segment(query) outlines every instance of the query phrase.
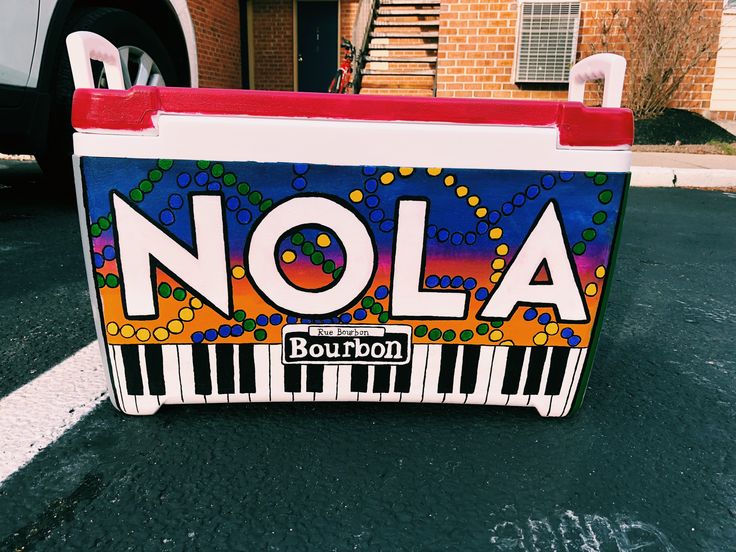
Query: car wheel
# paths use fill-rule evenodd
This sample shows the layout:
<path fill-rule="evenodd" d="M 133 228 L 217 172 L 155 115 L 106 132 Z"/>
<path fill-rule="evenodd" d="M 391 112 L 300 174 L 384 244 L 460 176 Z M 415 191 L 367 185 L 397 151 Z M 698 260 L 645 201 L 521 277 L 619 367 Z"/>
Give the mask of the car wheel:
<path fill-rule="evenodd" d="M 74 14 L 64 33 L 64 37 L 73 32 L 83 30 L 94 32 L 104 37 L 117 47 L 120 53 L 126 87 L 138 85 L 159 86 L 181 86 L 187 84 L 187 79 L 177 73 L 174 56 L 185 55 L 185 52 L 173 52 L 163 44 L 154 30 L 143 20 L 130 12 L 113 8 L 83 9 Z M 74 86 L 69 60 L 65 47 L 58 52 L 55 73 L 51 87 L 51 100 L 46 151 L 36 155 L 47 179 L 55 181 L 72 179 L 71 157 L 73 150 L 72 142 L 71 109 Z M 93 73 L 99 86 L 106 88 L 106 77 L 101 63 L 93 62 Z"/>

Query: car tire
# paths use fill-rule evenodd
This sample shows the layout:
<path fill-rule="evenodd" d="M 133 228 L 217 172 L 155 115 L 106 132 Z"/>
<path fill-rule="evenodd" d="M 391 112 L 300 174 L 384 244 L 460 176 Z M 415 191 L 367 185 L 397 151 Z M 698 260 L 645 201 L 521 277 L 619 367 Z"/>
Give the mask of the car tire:
<path fill-rule="evenodd" d="M 164 81 L 167 86 L 184 86 L 188 84 L 187 79 L 178 73 L 174 61 L 176 55 L 186 55 L 186 53 L 171 51 L 160 39 L 155 31 L 143 20 L 130 12 L 113 8 L 89 8 L 74 13 L 63 34 L 64 40 L 69 33 L 82 30 L 94 32 L 104 37 L 117 47 L 130 46 L 143 51 L 152 57 Z M 70 181 L 73 177 L 71 157 L 73 152 L 72 139 L 73 129 L 71 125 L 71 108 L 74 86 L 69 60 L 64 43 L 57 53 L 54 75 L 50 87 L 51 97 L 46 151 L 36 155 L 47 180 L 57 184 L 61 181 Z M 97 83 L 102 71 L 102 63 L 93 62 L 93 74 Z"/>

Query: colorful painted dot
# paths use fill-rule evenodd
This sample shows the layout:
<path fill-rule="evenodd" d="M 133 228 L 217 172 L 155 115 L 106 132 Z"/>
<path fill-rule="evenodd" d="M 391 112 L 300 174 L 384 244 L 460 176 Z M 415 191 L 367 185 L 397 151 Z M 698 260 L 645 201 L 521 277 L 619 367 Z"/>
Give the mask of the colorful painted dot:
<path fill-rule="evenodd" d="M 607 219 L 607 213 L 604 211 L 597 211 L 599 212 L 595 213 L 592 219 L 595 224 L 599 225 L 604 223 Z"/>
<path fill-rule="evenodd" d="M 379 303 L 375 303 L 370 309 L 372 314 L 377 315 L 383 312 L 383 308 L 381 304 Z"/>
<path fill-rule="evenodd" d="M 376 167 L 372 166 L 366 166 L 364 167 L 363 168 L 363 174 L 366 175 L 372 175 L 376 173 L 377 171 Z"/>
<path fill-rule="evenodd" d="M 503 235 L 503 231 L 502 229 L 498 227 L 493 227 L 489 232 L 489 237 L 494 240 L 500 239 Z"/>
<path fill-rule="evenodd" d="M 536 185 L 530 185 L 525 192 L 528 199 L 534 199 L 539 196 L 540 192 L 540 188 Z"/>
<path fill-rule="evenodd" d="M 504 321 L 502 320 L 495 320 L 491 322 L 491 326 L 495 328 L 499 328 L 503 326 Z"/>
<path fill-rule="evenodd" d="M 598 288 L 597 284 L 593 282 L 586 285 L 585 290 L 585 294 L 590 297 L 595 296 L 598 292 Z"/>
<path fill-rule="evenodd" d="M 95 253 L 94 256 L 94 264 L 96 268 L 102 268 L 104 265 L 105 260 L 103 256 L 99 253 Z"/>
<path fill-rule="evenodd" d="M 489 329 L 489 325 L 486 323 L 480 323 L 476 328 L 476 332 L 480 335 L 485 335 L 488 333 Z"/>
<path fill-rule="evenodd" d="M 374 208 L 378 206 L 380 202 L 380 199 L 375 195 L 370 195 L 365 198 L 365 204 L 370 208 Z"/>
<path fill-rule="evenodd" d="M 223 184 L 227 186 L 232 186 L 236 183 L 237 179 L 236 175 L 232 173 L 228 173 L 223 176 Z"/>
<path fill-rule="evenodd" d="M 364 188 L 367 192 L 372 193 L 376 191 L 378 187 L 378 183 L 376 179 L 367 179 L 364 183 Z"/>
<path fill-rule="evenodd" d="M 237 189 L 238 193 L 239 193 L 244 196 L 248 194 L 250 190 L 250 185 L 246 182 L 242 182 L 238 184 Z"/>
<path fill-rule="evenodd" d="M 613 194 L 611 190 L 603 190 L 598 196 L 599 201 L 603 204 L 607 204 L 612 200 L 613 196 Z"/>
<path fill-rule="evenodd" d="M 477 240 L 477 234 L 474 233 L 469 231 L 464 235 L 464 239 L 466 243 L 470 245 L 474 244 Z"/>
<path fill-rule="evenodd" d="M 402 167 L 400 168 L 399 169 L 399 174 L 404 177 L 410 176 L 414 171 L 414 169 L 412 168 L 406 167 Z"/>
<path fill-rule="evenodd" d="M 570 181 L 574 177 L 574 173 L 572 172 L 563 172 L 559 173 L 560 180 L 564 182 Z"/>
<path fill-rule="evenodd" d="M 498 341 L 502 339 L 504 335 L 502 331 L 497 329 L 495 329 L 490 332 L 489 336 L 489 340 L 494 341 Z"/>
<path fill-rule="evenodd" d="M 496 223 L 501 219 L 501 215 L 498 211 L 494 210 L 489 213 L 488 217 L 491 224 L 495 224 Z"/>
<path fill-rule="evenodd" d="M 467 278 L 463 283 L 463 285 L 464 289 L 468 290 L 472 290 L 476 287 L 477 283 L 477 281 L 473 278 Z"/>
<path fill-rule="evenodd" d="M 434 328 L 428 332 L 428 337 L 430 340 L 435 341 L 439 339 L 442 335 L 442 333 L 440 329 Z"/>
<path fill-rule="evenodd" d="M 180 309 L 178 313 L 179 318 L 184 321 L 187 322 L 193 320 L 194 316 L 194 313 L 192 309 L 187 307 L 183 307 L 185 308 Z"/>
<path fill-rule="evenodd" d="M 336 267 L 335 262 L 329 259 L 323 263 L 322 268 L 322 269 L 325 274 L 329 274 L 333 273 Z"/>
<path fill-rule="evenodd" d="M 363 309 L 356 309 L 353 314 L 354 319 L 359 321 L 364 320 L 367 316 L 367 312 Z"/>
<path fill-rule="evenodd" d="M 364 308 L 369 308 L 374 304 L 375 300 L 371 296 L 367 296 L 362 299 L 361 304 Z"/>
<path fill-rule="evenodd" d="M 297 318 L 294 316 L 289 315 L 288 317 L 287 315 L 287 323 L 292 324 L 296 323 L 297 322 Z"/>
<path fill-rule="evenodd" d="M 450 234 L 448 230 L 444 228 L 440 228 L 437 233 L 437 237 L 438 241 L 443 242 L 447 241 L 450 236 Z"/>
<path fill-rule="evenodd" d="M 211 328 L 212 329 L 207 329 L 204 333 L 204 338 L 209 341 L 213 341 L 218 337 L 218 333 L 215 329 Z"/>
<path fill-rule="evenodd" d="M 287 249 L 282 253 L 281 258 L 282 261 L 287 264 L 293 263 L 296 259 L 297 257 L 296 253 L 292 250 Z"/>
<path fill-rule="evenodd" d="M 464 342 L 468 341 L 473 338 L 473 334 L 472 330 L 467 330 L 467 329 L 460 332 L 459 336 L 460 340 Z"/>
<path fill-rule="evenodd" d="M 153 182 L 157 182 L 160 181 L 163 176 L 163 174 L 161 170 L 157 169 L 152 169 L 148 174 L 149 179 Z"/>
<path fill-rule="evenodd" d="M 582 232 L 582 236 L 584 240 L 589 241 L 591 241 L 595 239 L 596 235 L 597 234 L 595 229 L 591 228 L 587 228 Z"/>
<path fill-rule="evenodd" d="M 482 287 L 477 290 L 475 295 L 476 299 L 480 300 L 481 301 L 485 300 L 488 296 L 488 292 L 487 288 L 483 287 Z"/>
<path fill-rule="evenodd" d="M 151 334 L 149 330 L 145 328 L 141 328 L 137 330 L 136 334 L 136 338 L 141 341 L 146 341 L 151 338 Z"/>
<path fill-rule="evenodd" d="M 302 244 L 301 249 L 302 253 L 310 257 L 315 250 L 314 244 L 308 241 L 306 241 Z"/>
<path fill-rule="evenodd" d="M 348 323 L 352 320 L 352 316 L 348 313 L 344 313 L 340 315 L 340 322 L 344 323 Z"/>
<path fill-rule="evenodd" d="M 466 198 L 466 200 L 469 206 L 473 207 L 477 206 L 480 202 L 480 198 L 476 195 L 472 195 Z"/>
<path fill-rule="evenodd" d="M 201 331 L 196 331 L 191 334 L 191 340 L 195 343 L 201 343 L 204 339 L 204 335 Z"/>
<path fill-rule="evenodd" d="M 107 230 L 110 227 L 111 223 L 109 219 L 105 217 L 100 217 L 97 222 L 98 226 L 103 230 Z"/>
<path fill-rule="evenodd" d="M 182 196 L 179 194 L 173 194 L 169 196 L 169 201 L 168 199 L 169 206 L 173 209 L 180 209 L 183 205 L 184 202 Z"/>
<path fill-rule="evenodd" d="M 232 276 L 236 279 L 242 279 L 245 275 L 245 271 L 244 267 L 240 265 L 237 265 L 232 268 Z"/>
<path fill-rule="evenodd" d="M 232 336 L 234 337 L 238 337 L 242 335 L 243 335 L 244 331 L 243 327 L 240 325 L 235 324 L 231 326 L 230 331 Z"/>
<path fill-rule="evenodd" d="M 445 275 L 441 277 L 440 282 L 440 287 L 445 288 L 449 287 L 451 283 L 451 279 L 449 275 Z"/>
<path fill-rule="evenodd" d="M 485 207 L 480 207 L 476 208 L 475 213 L 476 217 L 481 218 L 485 217 L 488 213 L 488 209 Z M 480 232 L 484 234 L 485 231 Z"/>
<path fill-rule="evenodd" d="M 465 197 L 468 193 L 468 187 L 464 186 L 458 186 L 455 190 L 456 195 L 460 198 Z"/>
<path fill-rule="evenodd" d="M 388 295 L 388 289 L 386 286 L 382 285 L 383 286 L 380 286 L 376 289 L 374 294 L 376 298 L 380 300 L 386 298 Z"/>
<path fill-rule="evenodd" d="M 147 193 L 151 192 L 153 188 L 153 183 L 148 180 L 144 180 L 140 182 L 138 187 L 140 188 L 142 192 Z"/>
<path fill-rule="evenodd" d="M 208 176 L 206 172 L 198 172 L 195 176 L 195 183 L 200 186 L 204 186 L 208 181 L 209 180 Z"/>
<path fill-rule="evenodd" d="M 543 332 L 538 332 L 540 333 L 535 334 L 533 338 L 533 342 L 538 346 L 545 345 L 549 336 L 547 334 Z"/>
<path fill-rule="evenodd" d="M 427 326 L 422 324 L 422 325 L 417 326 L 414 331 L 414 335 L 418 337 L 423 337 L 427 334 L 428 330 Z"/>
<path fill-rule="evenodd" d="M 431 275 L 426 278 L 426 279 L 425 283 L 428 288 L 434 288 L 438 286 L 440 281 L 440 278 L 436 275 Z"/>
<path fill-rule="evenodd" d="M 606 269 L 605 266 L 601 265 L 596 268 L 595 272 L 595 276 L 600 279 L 601 278 L 605 277 L 606 273 Z"/>
<path fill-rule="evenodd" d="M 597 174 L 596 174 L 593 180 L 596 185 L 602 185 L 606 183 L 608 179 L 607 175 L 603 173 L 599 173 Z"/>
<path fill-rule="evenodd" d="M 442 168 L 431 167 L 433 168 L 427 168 L 427 174 L 431 176 L 437 176 L 442 172 Z"/>
<path fill-rule="evenodd" d="M 109 335 L 117 335 L 119 331 L 119 329 L 118 325 L 114 322 L 111 322 L 107 324 L 106 329 Z"/>
<path fill-rule="evenodd" d="M 218 329 L 217 333 L 222 337 L 229 337 L 231 333 L 231 327 L 226 324 L 222 324 Z"/>
<path fill-rule="evenodd" d="M 498 258 L 493 260 L 492 264 L 492 268 L 495 270 L 500 270 L 504 268 L 505 264 L 505 263 L 504 259 Z"/>
<path fill-rule="evenodd" d="M 221 190 L 221 186 L 219 182 L 212 182 L 207 185 L 207 190 L 210 191 L 219 191 Z"/>
<path fill-rule="evenodd" d="M 382 184 L 386 185 L 390 184 L 394 181 L 395 177 L 393 173 L 389 172 L 386 172 L 381 175 L 380 180 Z"/>
<path fill-rule="evenodd" d="M 138 202 L 142 201 L 143 197 L 143 193 L 139 188 L 135 188 L 130 192 L 129 196 L 133 201 Z"/>
<path fill-rule="evenodd" d="M 175 319 L 168 322 L 167 326 L 168 330 L 172 333 L 174 334 L 178 334 L 182 332 L 184 327 L 183 323 L 179 319 Z"/>
<path fill-rule="evenodd" d="M 316 241 L 316 242 L 319 247 L 325 248 L 330 246 L 332 242 L 332 241 L 329 235 L 324 233 L 322 233 L 317 236 Z"/>
<path fill-rule="evenodd" d="M 115 274 L 109 273 L 105 278 L 105 283 L 108 287 L 112 288 L 116 288 L 119 284 L 119 282 L 118 278 Z"/>
<path fill-rule="evenodd" d="M 237 212 L 236 218 L 237 220 L 240 224 L 246 224 L 250 222 L 252 218 L 252 216 L 251 212 L 247 209 L 242 209 Z"/>
<path fill-rule="evenodd" d="M 307 164 L 301 163 L 297 163 L 293 165 L 293 169 L 296 174 L 304 174 L 308 171 L 309 165 Z"/>
<path fill-rule="evenodd" d="M 389 315 L 388 312 L 384 311 L 378 316 L 378 321 L 381 323 L 387 323 L 389 319 Z"/>
<path fill-rule="evenodd" d="M 135 333 L 133 326 L 129 324 L 124 324 L 120 329 L 120 335 L 125 338 L 131 338 Z"/>
<path fill-rule="evenodd" d="M 514 206 L 519 207 L 523 206 L 526 201 L 526 197 L 525 194 L 521 193 L 516 193 L 512 199 L 512 202 Z"/>
<path fill-rule="evenodd" d="M 574 335 L 568 339 L 568 344 L 572 347 L 574 347 L 580 344 L 581 340 L 580 336 Z"/>
<path fill-rule="evenodd" d="M 185 188 L 186 187 L 191 183 L 191 176 L 187 173 L 182 173 L 178 175 L 177 179 L 177 183 L 181 188 Z"/>
<path fill-rule="evenodd" d="M 307 186 L 307 182 L 305 178 L 304 178 L 300 176 L 295 178 L 294 178 L 292 182 L 292 186 L 295 190 L 300 191 L 304 190 Z"/>
<path fill-rule="evenodd" d="M 163 209 L 159 214 L 159 220 L 165 225 L 172 225 L 175 221 L 175 217 L 172 211 L 168 209 Z"/>
<path fill-rule="evenodd" d="M 462 286 L 464 281 L 462 277 L 460 276 L 456 276 L 451 279 L 451 287 L 456 288 Z"/>
<path fill-rule="evenodd" d="M 216 178 L 220 178 L 223 174 L 224 172 L 224 168 L 222 164 L 218 163 L 215 164 L 210 168 L 211 174 Z"/>
<path fill-rule="evenodd" d="M 509 250 L 508 245 L 504 244 L 500 244 L 495 250 L 497 255 L 502 256 L 508 254 Z"/>
<path fill-rule="evenodd" d="M 379 209 L 373 209 L 369 214 L 369 218 L 372 222 L 376 223 L 379 222 L 384 219 L 385 215 L 383 210 Z"/>
<path fill-rule="evenodd" d="M 161 327 L 157 327 L 159 328 L 154 329 L 153 334 L 154 338 L 159 341 L 165 341 L 169 336 L 169 331 L 165 328 Z"/>
<path fill-rule="evenodd" d="M 551 322 L 545 326 L 545 332 L 550 335 L 555 335 L 559 331 L 559 327 L 557 323 L 553 322 Z"/>
<path fill-rule="evenodd" d="M 450 240 L 453 245 L 461 245 L 463 242 L 463 236 L 460 232 L 456 232 L 451 235 L 451 240 Z"/>
<path fill-rule="evenodd" d="M 250 318 L 248 318 L 243 322 L 243 326 L 244 330 L 249 332 L 254 330 L 256 326 L 256 323 L 254 319 Z"/>
<path fill-rule="evenodd" d="M 232 196 L 227 199 L 226 204 L 226 208 L 230 211 L 235 211 L 239 209 L 241 204 L 240 199 L 240 198 L 236 196 Z"/>
<path fill-rule="evenodd" d="M 560 334 L 562 338 L 567 339 L 571 337 L 574 333 L 572 329 L 568 327 L 563 329 Z"/>
<path fill-rule="evenodd" d="M 204 160 L 198 160 L 196 164 L 199 169 L 203 170 L 207 169 L 210 165 L 210 161 Z"/>
<path fill-rule="evenodd" d="M 444 184 L 449 187 L 454 185 L 456 181 L 455 176 L 450 174 L 451 175 L 447 175 L 444 179 Z"/>
<path fill-rule="evenodd" d="M 261 193 L 257 191 L 251 191 L 248 196 L 248 200 L 252 205 L 256 205 L 262 201 L 263 197 Z"/>
<path fill-rule="evenodd" d="M 256 317 L 256 321 L 257 325 L 262 326 L 266 326 L 268 323 L 268 318 L 265 314 L 261 314 Z"/>
<path fill-rule="evenodd" d="M 193 297 L 190 301 L 190 306 L 194 309 L 198 309 L 202 308 L 203 304 L 201 300 L 199 298 Z"/>
<path fill-rule="evenodd" d="M 484 234 L 489 231 L 489 226 L 487 222 L 484 220 L 482 220 L 477 223 L 476 227 L 476 231 L 480 234 Z"/>
<path fill-rule="evenodd" d="M 186 291 L 182 288 L 176 288 L 172 293 L 173 296 L 175 300 L 179 301 L 183 301 L 186 297 Z"/>
<path fill-rule="evenodd" d="M 392 231 L 394 227 L 394 223 L 393 220 L 388 219 L 384 219 L 381 223 L 380 222 L 379 229 L 384 232 L 388 232 Z"/>
<path fill-rule="evenodd" d="M 582 255 L 586 250 L 586 244 L 583 242 L 578 242 L 573 246 L 572 250 L 574 254 L 578 255 Z"/>
<path fill-rule="evenodd" d="M 502 275 L 502 272 L 496 272 L 491 275 L 490 280 L 493 283 L 497 283 L 500 279 Z"/>
<path fill-rule="evenodd" d="M 534 320 L 537 316 L 537 312 L 536 309 L 530 308 L 525 311 L 523 315 L 523 318 L 528 321 Z"/>
<path fill-rule="evenodd" d="M 554 176 L 547 174 L 542 177 L 541 182 L 542 187 L 547 190 L 551 189 L 555 184 L 555 180 Z"/>
<path fill-rule="evenodd" d="M 350 200 L 354 202 L 354 203 L 358 203 L 362 201 L 364 196 L 362 191 L 358 189 L 354 189 L 354 190 L 350 192 L 349 196 Z"/>
<path fill-rule="evenodd" d="M 507 202 L 502 205 L 501 210 L 503 214 L 508 216 L 512 214 L 514 210 L 514 206 L 511 202 Z"/>
<path fill-rule="evenodd" d="M 303 234 L 302 234 L 298 232 L 291 236 L 291 240 L 292 244 L 297 245 L 299 245 L 303 243 L 305 239 Z"/>

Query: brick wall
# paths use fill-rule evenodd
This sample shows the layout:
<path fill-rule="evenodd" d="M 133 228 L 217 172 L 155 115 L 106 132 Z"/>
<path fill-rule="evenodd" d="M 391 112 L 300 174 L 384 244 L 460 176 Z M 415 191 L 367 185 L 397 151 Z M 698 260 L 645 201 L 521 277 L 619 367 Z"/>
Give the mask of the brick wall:
<path fill-rule="evenodd" d="M 566 99 L 567 88 L 546 86 L 517 86 L 513 80 L 518 2 L 506 0 L 443 0 L 441 6 L 437 78 L 437 96 L 483 97 L 525 99 Z M 581 0 L 581 22 L 578 46 L 578 59 L 600 50 L 600 21 L 609 16 L 614 5 L 626 10 L 631 0 Z M 715 59 L 701 64 L 690 71 L 672 106 L 704 112 L 708 109 L 715 66 Z M 723 0 L 702 0 L 708 9 L 707 14 L 720 20 Z M 607 50 L 626 55 L 621 37 L 614 36 Z M 587 99 L 595 102 L 597 95 L 596 86 L 588 86 Z"/>
<path fill-rule="evenodd" d="M 293 20 L 293 0 L 252 0 L 253 6 L 253 19 L 254 81 L 254 88 L 269 90 L 285 90 L 290 91 L 294 89 L 294 64 L 293 53 L 294 43 Z"/>
<path fill-rule="evenodd" d="M 241 74 L 239 6 L 239 0 L 188 0 L 188 4 L 194 25 L 197 48 L 199 71 L 199 86 L 204 87 L 231 88 L 240 88 L 242 84 Z"/>
<path fill-rule="evenodd" d="M 339 8 L 340 12 L 340 27 L 339 31 L 341 36 L 346 38 L 352 40 L 353 29 L 358 9 L 359 0 L 340 0 Z"/>

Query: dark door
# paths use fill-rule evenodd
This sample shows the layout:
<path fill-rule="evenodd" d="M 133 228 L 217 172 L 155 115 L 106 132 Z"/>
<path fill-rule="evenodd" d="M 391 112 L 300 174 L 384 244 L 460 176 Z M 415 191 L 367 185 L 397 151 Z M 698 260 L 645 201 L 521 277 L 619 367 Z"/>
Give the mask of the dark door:
<path fill-rule="evenodd" d="M 310 92 L 326 92 L 337 69 L 338 64 L 337 55 L 338 42 L 337 1 L 302 1 L 297 3 L 297 25 L 298 45 L 297 56 L 298 90 Z"/>

